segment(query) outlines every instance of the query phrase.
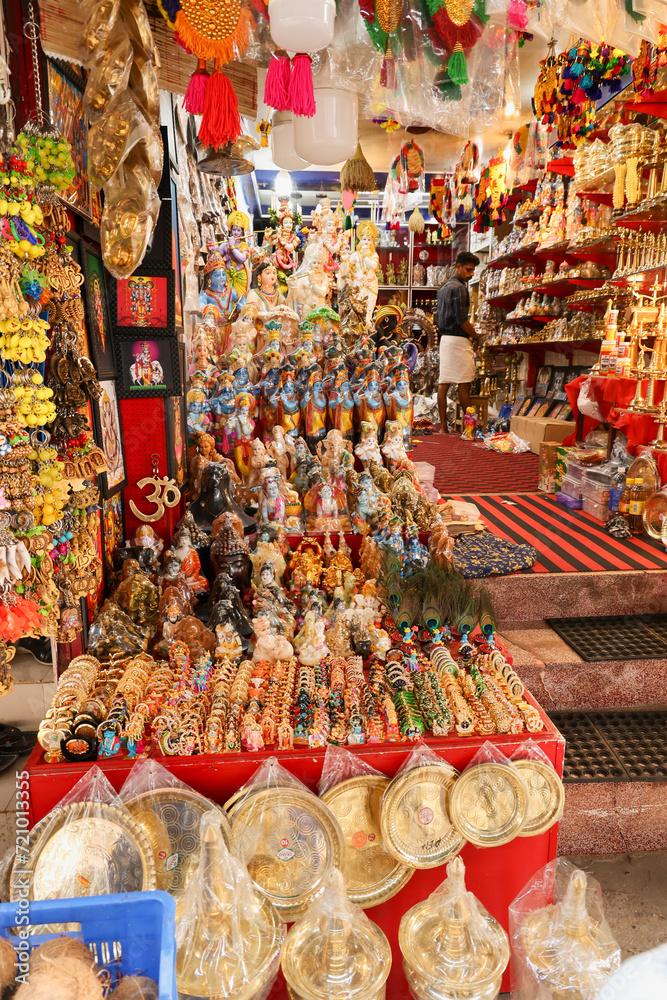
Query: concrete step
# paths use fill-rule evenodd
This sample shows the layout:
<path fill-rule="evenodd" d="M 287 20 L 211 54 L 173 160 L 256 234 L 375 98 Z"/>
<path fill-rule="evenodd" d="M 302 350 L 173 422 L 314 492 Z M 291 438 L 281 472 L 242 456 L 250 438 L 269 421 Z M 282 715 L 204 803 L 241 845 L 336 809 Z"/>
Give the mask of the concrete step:
<path fill-rule="evenodd" d="M 601 781 L 586 783 L 565 783 L 565 809 L 559 825 L 558 853 L 562 855 L 579 854 L 600 855 L 633 851 L 654 851 L 667 850 L 667 781 L 638 782 L 618 781 Z"/>
<path fill-rule="evenodd" d="M 500 621 L 498 630 L 513 660 L 515 668 L 528 688 L 545 710 L 637 708 L 664 708 L 667 704 L 667 659 L 651 659 L 589 662 L 584 660 L 542 620 L 524 621 Z"/>

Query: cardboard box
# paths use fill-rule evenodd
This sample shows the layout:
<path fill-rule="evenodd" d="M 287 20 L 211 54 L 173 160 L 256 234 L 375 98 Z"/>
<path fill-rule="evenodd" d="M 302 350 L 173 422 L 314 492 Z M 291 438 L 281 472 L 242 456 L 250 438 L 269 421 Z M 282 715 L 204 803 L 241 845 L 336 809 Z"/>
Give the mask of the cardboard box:
<path fill-rule="evenodd" d="M 540 448 L 540 458 L 539 469 L 538 490 L 546 493 L 553 494 L 556 492 L 556 465 L 557 451 L 561 446 L 559 442 L 555 441 L 543 441 Z"/>
<path fill-rule="evenodd" d="M 556 492 L 560 492 L 562 477 L 567 473 L 567 460 L 569 453 L 573 450 L 573 446 L 566 446 L 562 445 L 557 448 L 556 457 L 555 486 Z"/>
<path fill-rule="evenodd" d="M 511 417 L 510 429 L 519 437 L 528 442 L 531 452 L 539 456 L 542 441 L 561 442 L 576 431 L 576 423 L 572 421 L 565 421 L 553 420 L 547 417 Z"/>

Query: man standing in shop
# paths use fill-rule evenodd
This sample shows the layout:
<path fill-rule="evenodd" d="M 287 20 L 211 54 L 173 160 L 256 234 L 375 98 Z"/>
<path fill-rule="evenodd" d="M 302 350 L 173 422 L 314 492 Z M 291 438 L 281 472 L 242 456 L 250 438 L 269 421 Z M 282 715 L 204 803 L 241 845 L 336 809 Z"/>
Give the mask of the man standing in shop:
<path fill-rule="evenodd" d="M 469 319 L 469 299 L 468 284 L 476 267 L 480 262 L 477 256 L 464 250 L 457 255 L 455 275 L 439 289 L 437 297 L 437 324 L 440 336 L 439 349 L 439 375 L 438 404 L 442 433 L 447 433 L 447 394 L 451 384 L 457 384 L 460 403 L 464 413 L 470 402 L 470 386 L 475 377 L 476 369 L 473 345 L 477 343 L 477 335 Z"/>

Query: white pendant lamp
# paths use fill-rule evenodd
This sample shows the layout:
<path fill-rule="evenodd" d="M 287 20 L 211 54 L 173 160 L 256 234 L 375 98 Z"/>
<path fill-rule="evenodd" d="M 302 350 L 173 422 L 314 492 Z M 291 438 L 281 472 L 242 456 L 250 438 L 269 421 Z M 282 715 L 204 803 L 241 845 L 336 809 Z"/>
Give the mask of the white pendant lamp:
<path fill-rule="evenodd" d="M 276 46 L 291 52 L 317 52 L 327 47 L 333 40 L 336 9 L 335 0 L 269 0 L 268 9 L 271 36 Z"/>
<path fill-rule="evenodd" d="M 294 123 L 292 113 L 288 112 L 274 112 L 271 123 L 271 147 L 273 163 L 278 167 L 290 171 L 304 169 L 311 165 L 309 161 L 303 159 L 295 153 L 294 142 Z"/>
<path fill-rule="evenodd" d="M 356 150 L 358 131 L 358 104 L 356 95 L 327 86 L 321 87 L 315 85 L 314 92 L 317 113 L 311 118 L 297 117 L 294 122 L 294 147 L 297 155 L 314 164 L 325 166 L 336 164 L 349 158 Z"/>

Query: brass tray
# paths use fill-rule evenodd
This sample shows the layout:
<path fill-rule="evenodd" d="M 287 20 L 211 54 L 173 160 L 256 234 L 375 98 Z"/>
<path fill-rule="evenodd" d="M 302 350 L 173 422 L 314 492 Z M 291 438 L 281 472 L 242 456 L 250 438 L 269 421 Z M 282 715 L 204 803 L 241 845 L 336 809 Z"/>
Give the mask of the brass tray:
<path fill-rule="evenodd" d="M 390 781 L 385 776 L 361 775 L 342 782 L 322 794 L 321 799 L 331 810 L 340 824 L 346 843 L 346 858 L 343 870 L 348 897 L 354 903 L 364 908 L 375 906 L 389 899 L 401 890 L 414 874 L 414 869 L 398 861 L 385 849 L 380 824 L 381 799 Z"/>
<path fill-rule="evenodd" d="M 534 836 L 545 832 L 559 820 L 563 812 L 565 801 L 565 795 L 563 783 L 554 769 L 544 761 L 529 758 L 516 760 L 513 762 L 519 771 L 524 782 L 528 796 L 527 814 L 518 836 L 523 837 Z"/>
<path fill-rule="evenodd" d="M 12 874 L 10 898 L 13 903 L 24 896 L 22 886 L 28 885 L 28 899 L 68 898 L 152 890 L 156 888 L 156 875 L 152 849 L 148 838 L 139 824 L 123 807 L 87 801 L 58 807 L 41 820 L 29 833 L 29 865 L 16 858 Z M 29 875 L 21 874 L 28 868 Z"/>
<path fill-rule="evenodd" d="M 193 790 L 166 787 L 146 791 L 126 802 L 126 807 L 145 832 L 150 842 L 155 862 L 157 888 L 168 892 L 177 899 L 182 896 L 189 881 L 199 862 L 201 818 L 206 811 L 215 810 L 219 816 L 223 836 L 228 847 L 231 842 L 231 827 L 227 816 L 219 806 Z"/>
<path fill-rule="evenodd" d="M 442 765 L 430 764 L 419 765 L 394 777 L 386 789 L 381 806 L 381 830 L 385 848 L 393 857 L 413 868 L 426 869 L 441 865 L 455 857 L 465 845 L 465 839 L 453 826 L 450 817 L 449 795 L 459 773 L 444 761 Z"/>
<path fill-rule="evenodd" d="M 239 789 L 224 803 L 223 808 L 230 822 L 233 822 L 233 818 L 240 807 L 241 801 L 250 795 L 266 790 L 267 785 L 260 781 L 253 784 L 243 786 Z M 301 790 L 304 790 L 300 782 L 293 782 L 279 780 L 272 781 L 270 787 L 274 788 L 297 787 Z"/>
<path fill-rule="evenodd" d="M 467 770 L 457 779 L 450 796 L 450 807 L 452 822 L 461 835 L 477 846 L 498 846 L 509 842 L 517 835 L 523 824 L 527 811 L 527 796 L 522 780 L 511 765 L 491 761 L 473 766 Z"/>
<path fill-rule="evenodd" d="M 291 785 L 287 787 L 265 787 L 241 800 L 232 820 L 232 850 L 245 865 L 256 886 L 269 898 L 286 922 L 292 922 L 322 890 L 324 876 L 330 867 L 343 869 L 345 861 L 345 841 L 339 825 L 331 811 L 316 796 L 304 789 Z"/>
<path fill-rule="evenodd" d="M 657 464 L 653 458 L 641 456 L 634 459 L 631 463 L 627 473 L 627 478 L 635 478 L 639 477 L 643 478 L 643 483 L 647 499 L 660 489 L 660 477 Z"/>
<path fill-rule="evenodd" d="M 642 520 L 644 529 L 649 536 L 660 541 L 663 532 L 667 523 L 667 493 L 661 490 L 652 495 L 646 502 L 642 514 Z"/>

